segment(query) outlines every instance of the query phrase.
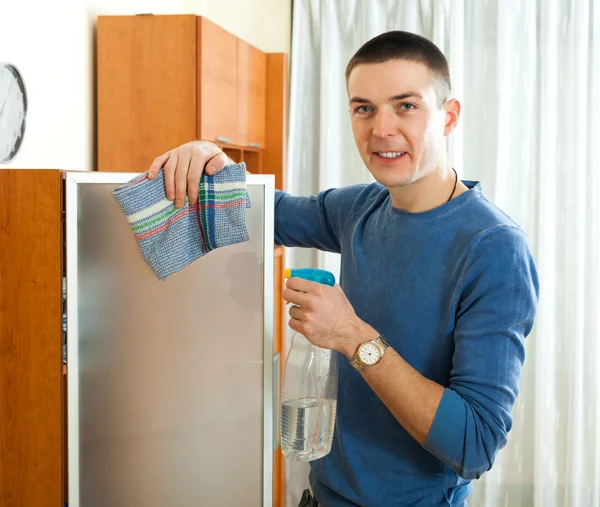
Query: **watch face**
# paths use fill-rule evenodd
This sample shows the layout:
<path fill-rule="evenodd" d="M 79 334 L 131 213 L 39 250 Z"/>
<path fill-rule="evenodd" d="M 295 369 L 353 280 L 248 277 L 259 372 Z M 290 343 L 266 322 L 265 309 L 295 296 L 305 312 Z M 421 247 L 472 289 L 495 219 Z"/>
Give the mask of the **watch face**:
<path fill-rule="evenodd" d="M 6 163 L 12 160 L 17 154 L 22 143 L 24 134 L 27 109 L 27 100 L 25 88 L 23 81 L 17 69 L 12 65 L 0 63 L 0 162 Z"/>
<path fill-rule="evenodd" d="M 361 348 L 359 352 L 359 357 L 362 362 L 366 365 L 372 365 L 377 363 L 379 359 L 381 354 L 379 348 L 375 344 L 371 343 L 365 343 Z"/>

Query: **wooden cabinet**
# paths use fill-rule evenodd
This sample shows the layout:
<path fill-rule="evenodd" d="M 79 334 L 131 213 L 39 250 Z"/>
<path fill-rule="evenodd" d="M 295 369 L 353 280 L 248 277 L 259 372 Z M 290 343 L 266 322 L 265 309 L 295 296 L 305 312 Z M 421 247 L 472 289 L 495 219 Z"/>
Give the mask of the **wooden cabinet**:
<path fill-rule="evenodd" d="M 239 144 L 238 123 L 238 81 L 237 54 L 238 38 L 203 17 L 197 17 L 197 44 L 198 66 L 197 101 L 198 105 L 197 118 L 198 131 L 196 138 L 233 144 Z"/>
<path fill-rule="evenodd" d="M 270 83 L 267 79 L 269 54 L 263 52 L 203 17 L 191 15 L 141 15 L 137 16 L 99 16 L 98 21 L 97 62 L 98 90 L 97 116 L 98 128 L 98 170 L 140 172 L 147 170 L 156 156 L 195 139 L 205 139 L 235 148 L 268 149 L 266 126 L 270 95 L 281 96 L 280 82 Z"/>
<path fill-rule="evenodd" d="M 102 17 L 98 18 L 97 73 L 97 101 L 98 169 L 106 171 L 141 172 L 147 170 L 155 157 L 173 148 L 196 138 L 196 28 L 195 16 L 150 16 L 118 16 Z"/>
<path fill-rule="evenodd" d="M 62 403 L 63 376 L 62 371 L 62 257 L 61 174 L 54 170 L 0 170 L 0 490 L 0 507 L 55 507 L 63 505 L 65 472 L 63 468 L 66 445 L 63 428 Z"/>
<path fill-rule="evenodd" d="M 238 39 L 237 49 L 238 99 L 238 141 L 240 145 L 265 148 L 266 86 L 266 77 L 267 55 L 244 41 Z"/>
<path fill-rule="evenodd" d="M 287 55 L 283 53 L 268 53 L 267 58 L 267 86 L 266 117 L 266 144 L 264 152 L 264 168 L 263 172 L 275 175 L 275 188 L 285 190 L 286 186 L 287 127 L 288 95 L 288 70 Z"/>
<path fill-rule="evenodd" d="M 56 507 L 67 503 L 67 481 L 66 374 L 63 368 L 62 278 L 64 271 L 63 177 L 59 170 L 43 170 L 7 169 L 0 171 L 0 407 L 0 507 Z M 283 271 L 285 264 L 283 247 L 274 247 L 274 354 L 281 353 L 279 364 L 283 364 L 286 320 L 282 295 L 284 284 Z M 279 448 L 273 454 L 273 507 L 281 507 L 284 490 L 283 458 Z"/>

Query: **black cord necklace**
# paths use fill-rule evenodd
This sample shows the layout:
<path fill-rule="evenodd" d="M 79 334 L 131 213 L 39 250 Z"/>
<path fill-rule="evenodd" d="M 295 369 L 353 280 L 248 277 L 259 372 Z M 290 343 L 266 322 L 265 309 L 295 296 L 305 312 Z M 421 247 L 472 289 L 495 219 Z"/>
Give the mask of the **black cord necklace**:
<path fill-rule="evenodd" d="M 455 174 L 455 181 L 453 190 L 450 196 L 447 201 L 448 203 L 452 199 L 456 190 L 458 180 L 458 176 L 456 171 L 453 167 L 452 169 Z"/>

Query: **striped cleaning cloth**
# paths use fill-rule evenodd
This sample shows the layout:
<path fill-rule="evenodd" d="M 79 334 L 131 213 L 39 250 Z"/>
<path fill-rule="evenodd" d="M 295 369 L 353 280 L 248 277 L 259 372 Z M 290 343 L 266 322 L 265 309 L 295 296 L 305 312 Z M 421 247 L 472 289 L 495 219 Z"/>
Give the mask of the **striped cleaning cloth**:
<path fill-rule="evenodd" d="M 128 220 L 143 257 L 157 277 L 161 280 L 182 269 L 200 257 L 217 248 L 247 241 L 249 237 L 246 222 L 246 208 L 251 206 L 246 186 L 246 168 L 244 162 L 225 166 L 222 171 L 214 175 L 203 174 L 200 181 L 199 200 L 194 206 L 190 206 L 188 200 L 180 210 L 166 196 L 163 169 L 153 181 L 147 178 L 148 173 L 144 173 L 114 190 L 113 194 Z"/>

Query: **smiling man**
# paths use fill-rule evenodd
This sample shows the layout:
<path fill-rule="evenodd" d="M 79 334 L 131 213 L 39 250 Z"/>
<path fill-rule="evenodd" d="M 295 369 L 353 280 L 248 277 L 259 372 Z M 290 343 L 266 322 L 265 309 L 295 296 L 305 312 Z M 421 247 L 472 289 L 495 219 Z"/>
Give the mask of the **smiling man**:
<path fill-rule="evenodd" d="M 460 103 L 450 96 L 451 87 L 447 61 L 439 49 L 428 40 L 411 33 L 396 31 L 380 35 L 361 47 L 349 62 L 346 74 L 350 116 L 357 149 L 377 183 L 326 190 L 317 196 L 303 197 L 276 192 L 275 233 L 277 244 L 314 248 L 341 253 L 340 286 L 329 287 L 296 278 L 289 279 L 283 296 L 292 303 L 289 326 L 317 345 L 341 352 L 347 359 L 340 366 L 336 427 L 331 454 L 311 463 L 310 481 L 314 497 L 307 491 L 301 505 L 390 507 L 395 506 L 466 506 L 471 481 L 490 469 L 499 450 L 507 443 L 524 355 L 524 340 L 532 328 L 539 294 L 537 274 L 524 231 L 484 197 L 480 183 L 459 180 L 446 153 L 446 140 L 459 121 Z M 167 194 L 181 207 L 187 192 L 192 204 L 198 199 L 198 182 L 203 170 L 217 172 L 230 161 L 215 145 L 197 140 L 158 157 L 149 172 L 152 178 L 164 166 Z"/>

